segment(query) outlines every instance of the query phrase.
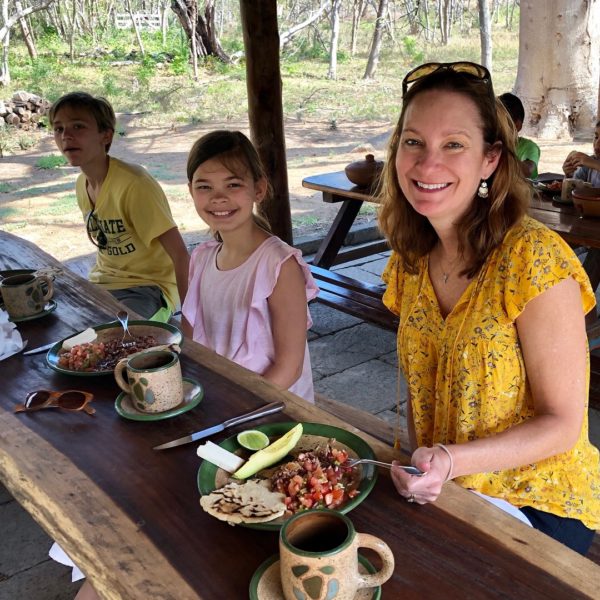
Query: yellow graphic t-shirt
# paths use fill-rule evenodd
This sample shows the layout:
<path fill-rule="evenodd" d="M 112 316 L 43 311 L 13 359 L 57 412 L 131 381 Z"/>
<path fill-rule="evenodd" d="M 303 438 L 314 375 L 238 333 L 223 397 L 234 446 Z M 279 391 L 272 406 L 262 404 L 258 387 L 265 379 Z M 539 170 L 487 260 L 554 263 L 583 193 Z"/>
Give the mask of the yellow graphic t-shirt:
<path fill-rule="evenodd" d="M 110 290 L 149 285 L 157 285 L 165 296 L 172 310 L 179 303 L 173 262 L 158 239 L 159 236 L 176 226 L 163 190 L 147 171 L 141 167 L 110 157 L 109 169 L 94 208 L 95 219 L 106 238 L 107 247 L 98 250 L 96 263 L 89 275 L 90 281 Z M 83 173 L 77 178 L 76 189 L 78 204 L 85 218 L 92 208 L 86 188 L 86 178 Z"/>
<path fill-rule="evenodd" d="M 529 301 L 562 280 L 572 276 L 579 284 L 585 314 L 595 306 L 595 298 L 586 274 L 574 253 L 560 237 L 535 220 L 527 217 L 509 231 L 500 247 L 491 254 L 477 277 L 473 279 L 452 311 L 444 321 L 429 277 L 427 256 L 421 259 L 417 275 L 406 273 L 398 256 L 393 253 L 383 274 L 387 287 L 383 300 L 386 306 L 399 317 L 398 354 L 409 388 L 418 446 L 431 446 L 436 443 L 457 444 L 491 436 L 534 416 L 534 405 L 517 333 L 515 321 Z M 508 470 L 477 474 L 456 478 L 459 485 L 505 500 L 518 507 L 528 506 L 564 517 L 576 518 L 592 529 L 600 529 L 600 479 L 598 450 L 588 441 L 587 400 L 584 424 L 576 445 L 571 450 L 536 463 Z M 589 355 L 587 378 L 589 387 Z"/>

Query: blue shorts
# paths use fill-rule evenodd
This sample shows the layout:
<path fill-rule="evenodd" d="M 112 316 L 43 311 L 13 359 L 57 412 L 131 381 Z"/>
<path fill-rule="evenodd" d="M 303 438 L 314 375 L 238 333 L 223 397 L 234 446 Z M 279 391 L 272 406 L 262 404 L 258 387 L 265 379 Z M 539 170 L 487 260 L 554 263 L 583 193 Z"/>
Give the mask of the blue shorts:
<path fill-rule="evenodd" d="M 541 531 L 579 553 L 585 556 L 591 546 L 595 533 L 595 531 L 588 528 L 579 520 L 571 518 L 562 517 L 535 509 L 531 507 L 523 507 L 519 509 L 530 521 L 533 527 Z"/>

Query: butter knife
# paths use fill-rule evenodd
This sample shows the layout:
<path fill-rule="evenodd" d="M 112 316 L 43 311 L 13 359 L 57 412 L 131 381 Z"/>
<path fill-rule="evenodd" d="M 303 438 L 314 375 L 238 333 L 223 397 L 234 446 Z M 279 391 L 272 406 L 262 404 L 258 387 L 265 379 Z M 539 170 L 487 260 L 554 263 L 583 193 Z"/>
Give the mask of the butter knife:
<path fill-rule="evenodd" d="M 54 346 L 57 342 L 55 341 L 39 347 L 23 352 L 23 355 L 28 355 L 37 354 L 48 350 Z"/>
<path fill-rule="evenodd" d="M 255 419 L 281 411 L 285 406 L 284 402 L 274 402 L 266 405 L 258 409 L 230 419 L 219 424 L 199 431 L 186 436 L 157 446 L 152 449 L 156 450 L 162 450 L 175 447 L 203 439 L 220 432 L 230 427 Z"/>

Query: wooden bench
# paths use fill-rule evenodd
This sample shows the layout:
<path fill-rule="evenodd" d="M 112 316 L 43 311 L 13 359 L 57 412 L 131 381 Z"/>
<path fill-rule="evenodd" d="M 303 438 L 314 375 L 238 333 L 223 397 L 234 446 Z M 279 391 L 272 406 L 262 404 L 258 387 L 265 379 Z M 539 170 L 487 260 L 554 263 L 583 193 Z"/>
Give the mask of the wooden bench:
<path fill-rule="evenodd" d="M 385 307 L 382 301 L 382 296 L 385 290 L 384 285 L 373 285 L 344 276 L 315 265 L 310 265 L 311 271 L 321 291 L 315 300 L 326 305 L 389 330 L 397 332 L 398 324 L 398 318 Z"/>

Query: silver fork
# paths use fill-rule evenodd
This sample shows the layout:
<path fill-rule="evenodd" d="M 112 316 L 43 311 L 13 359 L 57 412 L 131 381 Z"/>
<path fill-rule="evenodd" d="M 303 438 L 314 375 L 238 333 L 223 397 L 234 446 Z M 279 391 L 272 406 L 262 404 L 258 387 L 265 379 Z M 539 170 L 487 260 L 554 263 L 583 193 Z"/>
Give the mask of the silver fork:
<path fill-rule="evenodd" d="M 392 464 L 370 459 L 362 458 L 357 458 L 355 459 L 350 459 L 347 461 L 346 466 L 353 467 L 360 464 L 372 464 L 378 466 L 384 467 L 390 469 L 394 466 L 397 466 L 412 475 L 421 476 L 426 474 L 416 467 L 412 466 L 402 465 L 392 465 Z"/>
<path fill-rule="evenodd" d="M 130 332 L 128 328 L 128 315 L 127 311 L 122 310 L 117 313 L 117 318 L 120 322 L 123 328 L 124 333 L 120 344 L 124 347 L 129 347 L 135 344 L 135 338 Z M 131 341 L 127 342 L 125 340 L 128 335 Z"/>

